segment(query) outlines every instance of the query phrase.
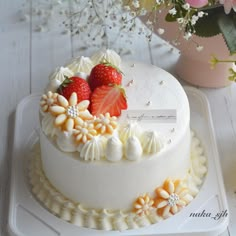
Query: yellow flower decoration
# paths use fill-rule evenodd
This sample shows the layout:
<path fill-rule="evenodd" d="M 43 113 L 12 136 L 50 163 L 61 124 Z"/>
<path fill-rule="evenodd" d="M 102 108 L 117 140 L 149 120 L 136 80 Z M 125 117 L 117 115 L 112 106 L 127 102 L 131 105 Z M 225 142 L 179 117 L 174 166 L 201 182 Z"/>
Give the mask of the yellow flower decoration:
<path fill-rule="evenodd" d="M 117 126 L 117 121 L 116 123 L 117 117 L 113 116 L 112 118 L 110 115 L 110 113 L 106 113 L 105 115 L 101 114 L 95 119 L 95 129 L 102 134 L 112 134 L 114 130 Z"/>
<path fill-rule="evenodd" d="M 153 208 L 154 200 L 150 198 L 148 194 L 144 194 L 143 196 L 138 197 L 136 201 L 134 203 L 133 208 L 134 206 L 134 211 L 137 215 L 141 216 L 146 215 L 148 215 Z"/>
<path fill-rule="evenodd" d="M 166 218 L 178 212 L 192 200 L 192 196 L 188 196 L 190 195 L 188 190 L 185 186 L 184 188 L 183 185 L 182 181 L 178 179 L 178 180 L 173 181 L 169 179 L 166 179 L 162 187 L 158 187 L 155 191 L 156 195 L 156 197 L 154 200 L 154 205 L 157 209 L 157 214 L 163 217 L 164 218 Z"/>
<path fill-rule="evenodd" d="M 49 111 L 49 108 L 57 103 L 57 99 L 58 95 L 57 93 L 54 93 L 50 91 L 48 91 L 47 94 L 43 94 L 40 101 L 40 105 L 42 109 L 42 111 L 47 112 Z"/>
<path fill-rule="evenodd" d="M 68 100 L 64 97 L 62 95 L 58 95 L 58 104 L 50 107 L 50 111 L 52 115 L 56 116 L 54 124 L 58 127 L 61 127 L 63 131 L 64 130 L 69 131 L 73 130 L 76 125 L 80 124 L 85 120 L 92 119 L 93 117 L 87 109 L 89 105 L 89 101 L 87 100 L 81 101 L 81 102 L 77 104 L 78 98 L 77 100 L 77 95 L 74 91 Z"/>
<path fill-rule="evenodd" d="M 75 127 L 74 133 L 76 137 L 75 141 L 76 140 L 78 142 L 86 143 L 87 141 L 92 139 L 97 133 L 98 132 L 94 129 L 94 125 L 92 123 L 84 122 L 80 122 L 80 124 Z"/>

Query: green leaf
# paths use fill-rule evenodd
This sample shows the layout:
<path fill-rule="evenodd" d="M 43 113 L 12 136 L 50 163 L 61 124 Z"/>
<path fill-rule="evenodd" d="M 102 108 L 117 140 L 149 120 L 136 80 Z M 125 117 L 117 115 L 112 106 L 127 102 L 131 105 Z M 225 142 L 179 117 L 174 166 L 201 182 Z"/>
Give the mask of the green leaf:
<path fill-rule="evenodd" d="M 169 22 L 175 22 L 177 20 L 178 16 L 176 15 L 172 15 L 168 13 L 165 18 L 166 21 Z"/>
<path fill-rule="evenodd" d="M 231 9 L 231 13 L 227 15 L 225 14 L 220 14 L 218 20 L 218 24 L 222 34 L 225 40 L 227 46 L 230 52 L 230 54 L 232 54 L 236 53 L 236 16 Z"/>
<path fill-rule="evenodd" d="M 217 20 L 219 15 L 223 11 L 224 11 L 223 7 L 218 7 L 220 8 L 216 8 L 205 10 L 203 11 L 209 14 L 207 15 L 205 15 L 201 18 L 199 18 L 195 26 L 194 27 L 196 31 L 195 35 L 202 37 L 211 37 L 221 33 Z"/>

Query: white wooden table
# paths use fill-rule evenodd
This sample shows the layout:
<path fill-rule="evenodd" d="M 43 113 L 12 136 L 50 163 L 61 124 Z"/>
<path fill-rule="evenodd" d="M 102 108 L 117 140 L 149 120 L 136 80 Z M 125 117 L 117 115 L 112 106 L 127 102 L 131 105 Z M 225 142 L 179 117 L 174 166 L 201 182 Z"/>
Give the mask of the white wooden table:
<path fill-rule="evenodd" d="M 14 132 L 14 112 L 18 103 L 21 99 L 29 94 L 42 91 L 47 81 L 49 73 L 56 67 L 62 65 L 73 56 L 78 55 L 89 55 L 95 49 L 91 48 L 83 51 L 80 50 L 83 46 L 76 37 L 71 37 L 70 33 L 64 34 L 61 33 L 63 29 L 57 23 L 63 20 L 54 18 L 50 31 L 42 32 L 36 32 L 38 24 L 37 19 L 28 15 L 24 21 L 19 20 L 21 14 L 18 12 L 22 10 L 30 12 L 37 7 L 37 1 L 29 0 L 0 0 L 0 94 L 1 98 L 0 106 L 1 110 L 0 115 L 0 235 L 7 235 L 5 231 L 7 209 L 9 169 L 11 157 L 12 143 L 12 139 Z M 207 96 L 209 100 L 214 124 L 226 191 L 229 205 L 230 217 L 230 223 L 228 229 L 223 235 L 236 235 L 236 130 L 236 83 L 231 86 L 220 89 L 201 89 Z M 178 56 L 176 52 L 171 50 L 171 47 L 157 37 L 149 44 L 142 38 L 136 37 L 132 45 L 125 45 L 132 51 L 125 56 L 126 59 L 133 59 L 155 64 L 173 73 L 173 68 Z"/>

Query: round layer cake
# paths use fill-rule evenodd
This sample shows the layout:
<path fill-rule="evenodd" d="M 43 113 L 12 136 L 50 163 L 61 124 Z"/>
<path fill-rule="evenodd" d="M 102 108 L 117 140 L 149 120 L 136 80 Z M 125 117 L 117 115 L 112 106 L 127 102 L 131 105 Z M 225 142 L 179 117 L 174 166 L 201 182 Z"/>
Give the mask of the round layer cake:
<path fill-rule="evenodd" d="M 67 199 L 87 209 L 99 211 L 118 211 L 129 212 L 141 217 L 153 209 L 165 218 L 176 213 L 180 209 L 191 201 L 192 197 L 184 185 L 191 166 L 190 159 L 190 113 L 188 100 L 184 90 L 177 80 L 169 73 L 155 66 L 141 63 L 125 62 L 120 62 L 119 56 L 113 51 L 107 50 L 92 57 L 93 61 L 88 58 L 80 57 L 72 61 L 67 67 L 58 69 L 51 78 L 47 90 L 52 90 L 43 95 L 41 103 L 42 109 L 40 113 L 42 127 L 40 137 L 41 157 L 43 171 L 51 185 Z M 125 91 L 125 97 L 127 104 L 127 109 L 121 111 L 119 117 L 111 116 L 108 111 L 104 114 L 91 115 L 89 106 L 84 101 L 79 102 L 71 96 L 67 101 L 55 92 L 59 85 L 67 78 L 76 74 L 86 80 L 91 70 L 101 59 L 101 54 L 106 59 L 119 66 L 123 74 L 122 83 L 122 91 Z M 59 116 L 73 119 L 76 124 L 70 129 L 60 123 L 56 124 Z M 80 122 L 82 115 L 77 121 L 75 117 L 82 112 L 92 117 Z M 71 115 L 71 109 L 75 107 L 85 106 L 83 111 L 79 110 Z M 166 189 L 166 194 L 162 192 L 161 188 Z M 87 137 L 81 141 L 82 134 Z M 180 189 L 184 189 L 184 193 L 180 194 Z M 113 99 L 109 102 L 113 104 Z"/>

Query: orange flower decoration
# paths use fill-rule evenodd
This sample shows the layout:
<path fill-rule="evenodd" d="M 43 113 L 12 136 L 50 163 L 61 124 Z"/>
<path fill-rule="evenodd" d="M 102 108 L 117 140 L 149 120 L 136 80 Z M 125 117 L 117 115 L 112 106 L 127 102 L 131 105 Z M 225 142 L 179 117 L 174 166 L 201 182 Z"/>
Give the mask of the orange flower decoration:
<path fill-rule="evenodd" d="M 134 211 L 137 215 L 141 216 L 146 215 L 148 215 L 153 207 L 154 201 L 150 198 L 148 194 L 145 194 L 145 195 L 138 197 L 136 201 L 134 203 Z"/>
<path fill-rule="evenodd" d="M 50 91 L 46 92 L 48 93 L 42 95 L 40 102 L 40 105 L 41 107 L 44 112 L 48 112 L 50 107 L 56 104 L 57 103 L 57 99 L 58 95 L 57 93 L 53 93 Z"/>
<path fill-rule="evenodd" d="M 178 179 L 173 181 L 169 179 L 166 179 L 162 187 L 158 187 L 155 191 L 156 195 L 156 197 L 154 201 L 154 205 L 157 209 L 157 214 L 163 217 L 164 218 L 166 218 L 178 212 L 192 200 L 192 196 L 190 195 L 188 190 L 187 188 L 183 186 L 183 182 L 182 181 Z"/>
<path fill-rule="evenodd" d="M 58 95 L 57 99 L 58 103 L 58 104 L 51 106 L 49 110 L 52 115 L 56 117 L 54 123 L 57 127 L 61 127 L 62 130 L 71 131 L 74 129 L 75 125 L 82 123 L 83 123 L 84 120 L 88 120 L 93 118 L 93 117 L 87 109 L 89 105 L 90 102 L 88 100 L 84 100 L 78 103 L 77 95 L 74 91 L 68 100 L 64 97 L 62 95 Z"/>
<path fill-rule="evenodd" d="M 102 134 L 112 134 L 114 130 L 117 126 L 117 117 L 113 116 L 111 118 L 110 113 L 106 113 L 105 115 L 101 114 L 95 119 L 95 129 Z"/>

